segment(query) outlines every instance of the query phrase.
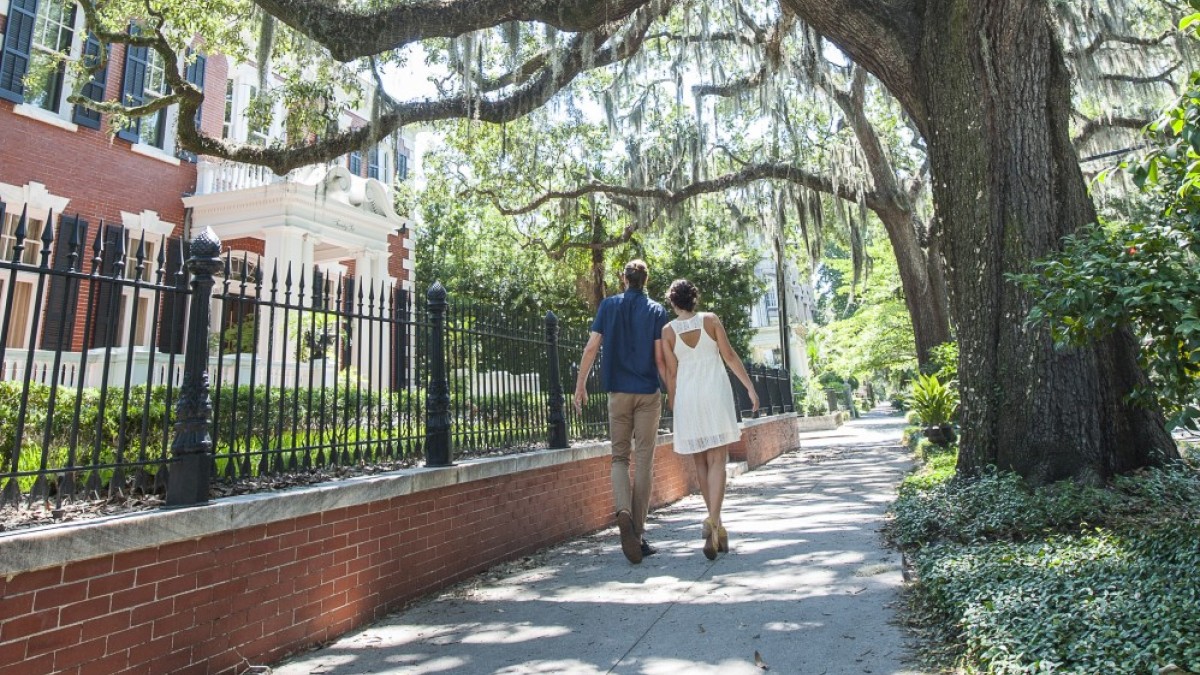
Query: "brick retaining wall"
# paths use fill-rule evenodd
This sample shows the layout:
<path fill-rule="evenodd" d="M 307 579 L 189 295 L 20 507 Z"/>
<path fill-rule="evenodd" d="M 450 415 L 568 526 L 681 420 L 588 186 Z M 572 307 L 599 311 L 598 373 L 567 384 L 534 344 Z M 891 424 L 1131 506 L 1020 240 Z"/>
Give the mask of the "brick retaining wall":
<path fill-rule="evenodd" d="M 609 526 L 613 522 L 608 444 L 593 445 L 471 461 L 449 468 L 411 470 L 282 492 L 235 497 L 188 509 L 154 511 L 59 526 L 0 534 L 0 670 L 19 664 L 21 675 L 48 673 L 238 673 L 333 638 L 495 564 Z M 752 467 L 796 446 L 795 416 L 747 421 L 740 451 Z M 663 437 L 656 452 L 654 506 L 676 501 L 696 489 L 691 462 L 670 452 L 670 437 Z"/>

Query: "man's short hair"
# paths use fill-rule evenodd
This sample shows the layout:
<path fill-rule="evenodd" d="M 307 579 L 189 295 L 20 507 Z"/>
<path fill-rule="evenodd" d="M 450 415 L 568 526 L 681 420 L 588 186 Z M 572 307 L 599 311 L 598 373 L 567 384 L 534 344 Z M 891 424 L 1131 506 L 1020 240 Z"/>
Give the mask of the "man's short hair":
<path fill-rule="evenodd" d="M 648 278 L 648 268 L 645 262 L 640 259 L 636 259 L 627 263 L 622 273 L 630 288 L 642 290 Z"/>

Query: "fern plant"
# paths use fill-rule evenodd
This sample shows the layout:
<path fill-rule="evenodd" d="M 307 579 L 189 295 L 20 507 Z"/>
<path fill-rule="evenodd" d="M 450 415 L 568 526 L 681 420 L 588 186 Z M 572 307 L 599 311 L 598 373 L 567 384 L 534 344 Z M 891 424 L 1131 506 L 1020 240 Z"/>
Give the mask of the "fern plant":
<path fill-rule="evenodd" d="M 940 382 L 935 375 L 918 375 L 913 385 L 909 401 L 910 408 L 925 426 L 941 426 L 950 424 L 957 410 L 959 400 L 956 392 L 951 388 Z"/>

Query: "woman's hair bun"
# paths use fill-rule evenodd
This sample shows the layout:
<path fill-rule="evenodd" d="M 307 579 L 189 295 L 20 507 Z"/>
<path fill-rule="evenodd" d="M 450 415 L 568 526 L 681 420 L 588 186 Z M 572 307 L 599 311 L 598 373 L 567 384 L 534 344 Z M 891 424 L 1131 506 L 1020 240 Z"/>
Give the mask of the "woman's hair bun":
<path fill-rule="evenodd" d="M 668 300 L 672 306 L 685 311 L 694 311 L 699 292 L 696 286 L 686 279 L 678 279 L 672 282 L 668 292 Z"/>

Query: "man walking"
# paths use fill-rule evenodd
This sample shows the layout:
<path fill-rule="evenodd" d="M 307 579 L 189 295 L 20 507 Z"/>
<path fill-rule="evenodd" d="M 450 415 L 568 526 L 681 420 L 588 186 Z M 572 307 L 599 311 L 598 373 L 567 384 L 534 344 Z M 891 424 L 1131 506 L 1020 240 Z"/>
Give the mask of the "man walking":
<path fill-rule="evenodd" d="M 631 563 L 640 563 L 643 557 L 657 552 L 644 539 L 644 529 L 651 491 L 653 456 L 661 410 L 658 374 L 666 372 L 660 347 L 662 329 L 667 322 L 667 313 L 662 306 L 646 297 L 644 290 L 649 271 L 643 260 L 633 260 L 626 265 L 621 276 L 624 293 L 606 298 L 600 305 L 591 327 L 589 340 L 583 352 L 574 398 L 576 410 L 580 412 L 588 397 L 585 386 L 593 364 L 603 344 L 600 372 L 602 386 L 608 393 L 609 422 L 612 447 L 612 484 L 623 553 Z M 629 458 L 633 455 L 635 475 L 631 486 Z"/>

